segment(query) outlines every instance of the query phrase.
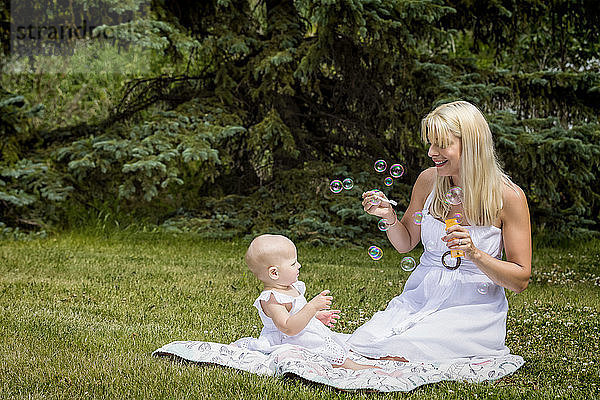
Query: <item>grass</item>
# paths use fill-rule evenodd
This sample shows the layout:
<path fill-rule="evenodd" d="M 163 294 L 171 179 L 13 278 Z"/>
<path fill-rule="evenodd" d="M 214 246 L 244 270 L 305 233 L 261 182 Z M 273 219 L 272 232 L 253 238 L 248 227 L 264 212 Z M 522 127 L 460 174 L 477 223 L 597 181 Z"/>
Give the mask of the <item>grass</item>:
<path fill-rule="evenodd" d="M 30 241 L 0 241 L 0 397 L 31 399 L 98 398 L 159 398 L 178 399 L 201 398 L 265 398 L 292 399 L 382 398 L 383 394 L 363 392 L 350 393 L 291 379 L 263 377 L 220 367 L 185 364 L 149 356 L 154 349 L 175 340 L 201 340 L 227 343 L 243 336 L 258 336 L 261 325 L 252 303 L 260 291 L 260 285 L 245 268 L 242 257 L 247 243 L 240 241 L 218 242 L 202 241 L 192 236 L 169 236 L 162 234 L 115 234 L 107 236 L 81 233 L 65 233 L 53 237 Z M 477 384 L 446 382 L 425 386 L 411 392 L 387 394 L 385 398 L 597 398 L 600 394 L 600 275 L 600 240 L 595 240 L 565 249 L 539 248 L 534 253 L 532 280 L 527 290 L 521 294 L 507 293 L 510 306 L 507 343 L 512 353 L 523 356 L 527 364 L 513 375 L 491 383 Z M 326 288 L 333 292 L 335 307 L 344 310 L 337 331 L 351 332 L 400 292 L 409 273 L 397 268 L 402 256 L 385 247 L 383 259 L 376 263 L 369 259 L 364 249 L 334 249 L 299 246 L 299 258 L 302 263 L 301 277 L 307 284 L 307 298 Z M 420 252 L 415 250 L 411 255 L 417 259 Z"/>

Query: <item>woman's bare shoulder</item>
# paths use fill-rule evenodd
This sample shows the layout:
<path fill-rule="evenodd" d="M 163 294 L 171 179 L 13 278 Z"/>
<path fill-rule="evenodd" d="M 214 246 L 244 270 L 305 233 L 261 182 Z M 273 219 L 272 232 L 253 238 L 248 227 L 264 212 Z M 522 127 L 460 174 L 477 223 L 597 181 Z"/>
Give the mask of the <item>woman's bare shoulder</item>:
<path fill-rule="evenodd" d="M 432 190 L 437 176 L 437 172 L 433 166 L 422 171 L 418 176 L 413 188 L 413 197 L 425 199 L 429 194 Z"/>
<path fill-rule="evenodd" d="M 526 197 L 524 191 L 516 184 L 511 182 L 509 183 L 505 183 L 502 191 L 503 209 L 506 206 L 517 206 L 520 204 L 526 203 Z"/>
<path fill-rule="evenodd" d="M 519 186 L 511 182 L 504 185 L 502 193 L 502 209 L 501 214 L 503 219 L 511 214 L 514 217 L 521 217 L 528 212 L 527 198 L 524 192 Z"/>

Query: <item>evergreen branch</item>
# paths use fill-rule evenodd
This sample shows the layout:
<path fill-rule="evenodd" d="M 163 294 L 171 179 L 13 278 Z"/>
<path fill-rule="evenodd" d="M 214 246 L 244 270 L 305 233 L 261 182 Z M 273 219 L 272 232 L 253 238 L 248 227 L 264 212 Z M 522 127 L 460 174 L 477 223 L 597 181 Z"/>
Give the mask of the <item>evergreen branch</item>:
<path fill-rule="evenodd" d="M 138 79 L 129 82 L 119 104 L 107 118 L 97 123 L 84 122 L 73 126 L 62 127 L 48 131 L 43 131 L 39 133 L 45 145 L 99 133 L 104 131 L 119 122 L 125 121 L 140 112 L 161 101 L 175 100 L 179 102 L 187 101 L 198 95 L 197 89 L 186 93 L 179 87 L 170 87 L 174 84 L 193 81 L 201 81 L 206 80 L 207 76 L 182 76 L 168 77 L 164 76 L 152 78 Z"/>

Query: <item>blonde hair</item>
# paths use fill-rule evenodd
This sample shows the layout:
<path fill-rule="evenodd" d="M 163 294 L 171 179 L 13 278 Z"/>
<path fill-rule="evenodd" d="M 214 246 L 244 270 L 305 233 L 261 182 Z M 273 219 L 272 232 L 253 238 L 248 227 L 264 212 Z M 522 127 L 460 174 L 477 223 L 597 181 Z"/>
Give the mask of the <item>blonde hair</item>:
<path fill-rule="evenodd" d="M 451 134 L 462 141 L 462 151 L 460 161 L 460 173 L 462 180 L 464 216 L 471 225 L 493 225 L 497 218 L 502 207 L 502 195 L 504 183 L 514 188 L 513 183 L 500 166 L 495 151 L 491 132 L 488 124 L 483 115 L 477 107 L 465 101 L 457 101 L 438 106 L 421 121 L 421 135 L 423 140 L 445 149 L 450 144 Z M 452 186 L 450 176 L 437 176 L 434 185 L 434 197 L 430 210 L 431 215 L 437 218 L 445 218 L 451 207 L 445 200 L 445 195 Z"/>

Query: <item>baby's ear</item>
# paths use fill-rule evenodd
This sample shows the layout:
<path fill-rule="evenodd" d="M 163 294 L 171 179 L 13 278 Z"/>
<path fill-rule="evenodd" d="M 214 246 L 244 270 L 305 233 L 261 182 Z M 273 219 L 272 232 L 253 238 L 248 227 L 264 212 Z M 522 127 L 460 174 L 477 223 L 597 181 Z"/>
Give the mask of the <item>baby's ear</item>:
<path fill-rule="evenodd" d="M 278 279 L 278 268 L 275 266 L 270 266 L 268 270 L 268 274 L 271 279 L 276 280 Z"/>

